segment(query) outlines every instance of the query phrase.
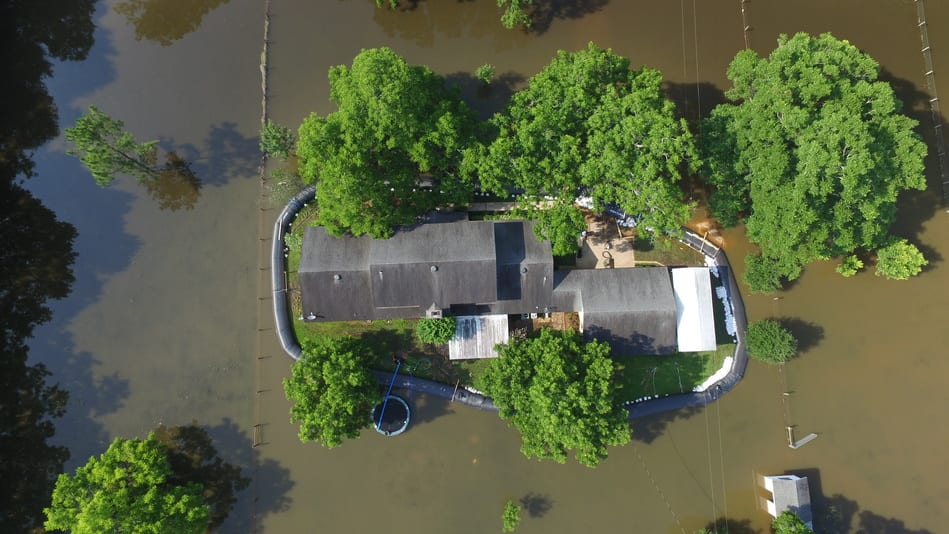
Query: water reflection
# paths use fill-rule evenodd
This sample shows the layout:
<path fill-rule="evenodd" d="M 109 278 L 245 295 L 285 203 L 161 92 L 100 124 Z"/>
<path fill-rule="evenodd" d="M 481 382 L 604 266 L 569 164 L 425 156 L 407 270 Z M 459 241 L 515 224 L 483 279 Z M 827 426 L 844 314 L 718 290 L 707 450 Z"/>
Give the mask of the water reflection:
<path fill-rule="evenodd" d="M 195 30 L 200 26 L 204 16 L 229 0 L 124 0 L 114 5 L 114 10 L 125 17 L 135 30 L 136 41 L 144 39 L 156 42 L 163 46 L 168 46 Z"/>
<path fill-rule="evenodd" d="M 457 39 L 463 37 L 481 39 L 492 44 L 496 50 L 506 50 L 523 44 L 531 38 L 526 32 L 517 29 L 507 30 L 501 24 L 499 18 L 501 13 L 494 0 L 475 2 L 465 1 L 434 0 L 428 1 L 400 2 L 399 8 L 394 9 L 384 8 L 374 9 L 373 20 L 390 38 L 408 40 L 419 46 L 432 47 L 439 38 Z"/>
<path fill-rule="evenodd" d="M 193 172 L 191 164 L 172 151 L 166 154 L 166 162 L 153 177 L 142 182 L 148 195 L 158 203 L 160 209 L 175 211 L 179 209 L 192 209 L 200 196 L 201 181 Z"/>
<path fill-rule="evenodd" d="M 0 6 L 1 31 L 0 60 L 6 70 L 0 82 L 0 145 L 0 178 L 11 181 L 18 174 L 30 174 L 33 166 L 30 152 L 58 134 L 56 106 L 48 92 L 44 80 L 53 73 L 50 58 L 61 60 L 79 60 L 85 58 L 93 43 L 94 0 L 78 0 L 67 2 L 38 3 L 34 2 L 3 2 Z"/>
<path fill-rule="evenodd" d="M 554 20 L 563 20 L 578 19 L 601 10 L 608 4 L 609 0 L 536 0 L 530 13 L 532 22 L 530 32 L 540 34 L 546 33 L 550 28 Z"/>
<path fill-rule="evenodd" d="M 69 394 L 58 386 L 46 383 L 50 373 L 43 364 L 29 365 L 26 341 L 31 337 L 36 326 L 51 319 L 51 312 L 47 305 L 47 300 L 63 298 L 69 294 L 73 280 L 72 266 L 75 256 L 73 245 L 76 232 L 73 226 L 58 220 L 55 214 L 23 188 L 8 182 L 0 182 L 0 283 L 0 437 L 0 478 L 5 481 L 0 487 L 0 532 L 26 532 L 43 521 L 42 509 L 48 502 L 56 476 L 69 456 L 67 448 L 46 442 L 54 435 L 53 420 L 63 416 Z"/>

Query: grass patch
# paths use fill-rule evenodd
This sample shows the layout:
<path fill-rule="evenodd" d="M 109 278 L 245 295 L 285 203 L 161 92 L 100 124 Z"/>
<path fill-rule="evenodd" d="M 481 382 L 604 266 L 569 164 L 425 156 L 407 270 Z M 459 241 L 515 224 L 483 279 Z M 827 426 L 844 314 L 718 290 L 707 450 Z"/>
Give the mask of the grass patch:
<path fill-rule="evenodd" d="M 725 357 L 734 355 L 735 344 L 721 344 L 713 351 L 694 353 L 677 353 L 673 355 L 645 356 L 627 356 L 614 358 L 618 368 L 617 379 L 621 387 L 619 394 L 620 400 L 624 402 L 647 396 L 677 394 L 689 392 L 721 368 Z"/>
<path fill-rule="evenodd" d="M 422 343 L 415 333 L 417 319 L 402 319 L 363 321 L 325 322 L 305 322 L 298 317 L 294 317 L 294 330 L 301 346 L 327 338 L 350 336 L 360 339 L 366 350 L 370 352 L 370 366 L 375 369 L 390 371 L 395 370 L 394 354 L 404 361 L 399 373 L 452 384 L 459 380 L 461 384 L 467 384 L 466 379 L 470 380 L 470 375 L 462 368 L 449 360 L 447 346 Z"/>
<path fill-rule="evenodd" d="M 705 256 L 674 238 L 663 236 L 658 236 L 654 244 L 647 239 L 636 238 L 633 245 L 636 261 L 657 262 L 666 266 L 705 266 Z"/>

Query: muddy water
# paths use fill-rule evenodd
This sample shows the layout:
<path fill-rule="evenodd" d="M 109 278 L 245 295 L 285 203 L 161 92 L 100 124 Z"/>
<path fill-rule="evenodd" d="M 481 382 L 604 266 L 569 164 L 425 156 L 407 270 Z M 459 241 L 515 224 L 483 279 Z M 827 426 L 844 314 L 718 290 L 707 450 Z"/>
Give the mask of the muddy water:
<path fill-rule="evenodd" d="M 193 209 L 162 210 L 133 182 L 101 191 L 56 142 L 43 152 L 32 188 L 62 217 L 79 227 L 77 279 L 72 296 L 57 307 L 55 322 L 38 333 L 33 354 L 50 363 L 76 401 L 57 434 L 80 462 L 117 435 L 140 435 L 159 422 L 208 424 L 229 458 L 250 466 L 254 424 L 261 424 L 255 479 L 225 530 L 247 532 L 255 512 L 265 532 L 309 531 L 497 532 L 504 501 L 529 496 L 535 513 L 522 521 L 520 532 L 689 532 L 720 516 L 763 530 L 768 518 L 756 509 L 753 473 L 808 469 L 819 476 L 818 492 L 839 511 L 837 524 L 889 532 L 939 531 L 949 520 L 949 485 L 941 475 L 949 466 L 941 449 L 949 437 L 941 411 L 949 396 L 940 386 L 949 372 L 943 316 L 949 284 L 943 260 L 949 253 L 949 232 L 937 192 L 906 197 L 897 232 L 921 244 L 934 261 L 926 275 L 907 283 L 887 282 L 867 272 L 845 281 L 828 265 L 815 265 L 780 298 L 746 297 L 750 319 L 772 316 L 796 318 L 807 350 L 782 371 L 752 363 L 742 385 L 710 408 L 636 422 L 634 444 L 618 450 L 597 470 L 530 461 L 519 455 L 517 434 L 492 415 L 415 395 L 416 422 L 403 437 L 386 439 L 371 433 L 334 451 L 298 443 L 279 384 L 291 365 L 265 330 L 258 348 L 257 329 L 269 327 L 269 301 L 258 301 L 257 211 L 253 157 L 259 102 L 257 70 L 262 5 L 234 0 L 205 13 L 196 29 L 167 46 L 136 38 L 128 21 L 100 6 L 99 32 L 90 59 L 77 66 L 60 65 L 50 85 L 67 122 L 90 102 L 123 119 L 141 137 L 159 138 L 191 160 L 204 184 Z M 577 16 L 554 17 L 539 35 L 501 29 L 493 1 L 422 1 L 413 12 L 377 11 L 369 1 L 319 2 L 273 0 L 270 112 L 276 121 L 294 125 L 310 112 L 330 113 L 326 68 L 349 63 L 361 48 L 384 45 L 459 82 L 466 97 L 478 98 L 469 73 L 487 61 L 503 76 L 491 96 L 474 102 L 483 114 L 497 108 L 510 91 L 548 62 L 557 49 L 578 49 L 591 40 L 664 72 L 673 95 L 693 113 L 705 111 L 720 97 L 726 64 L 745 41 L 737 0 L 696 2 L 572 2 Z M 876 56 L 908 97 L 925 102 L 914 5 L 902 0 L 747 3 L 751 45 L 767 52 L 780 32 L 830 30 Z M 928 6 L 933 50 L 949 50 L 946 7 L 933 2 Z M 798 451 L 786 447 L 785 424 L 821 437 Z M 726 231 L 727 248 L 738 266 L 748 247 L 740 231 Z M 949 54 L 936 55 L 939 84 L 949 92 Z M 919 102 L 912 105 L 928 134 L 932 126 Z"/>

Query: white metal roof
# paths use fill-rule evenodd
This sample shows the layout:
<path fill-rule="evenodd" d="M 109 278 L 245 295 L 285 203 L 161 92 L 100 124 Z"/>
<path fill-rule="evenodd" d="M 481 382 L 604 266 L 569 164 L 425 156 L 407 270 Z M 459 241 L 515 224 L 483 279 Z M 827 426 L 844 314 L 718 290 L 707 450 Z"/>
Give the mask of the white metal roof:
<path fill-rule="evenodd" d="M 671 269 L 673 286 L 676 304 L 677 335 L 678 351 L 683 352 L 694 352 L 714 350 L 716 346 L 715 328 L 709 269 L 702 267 L 690 267 Z"/>

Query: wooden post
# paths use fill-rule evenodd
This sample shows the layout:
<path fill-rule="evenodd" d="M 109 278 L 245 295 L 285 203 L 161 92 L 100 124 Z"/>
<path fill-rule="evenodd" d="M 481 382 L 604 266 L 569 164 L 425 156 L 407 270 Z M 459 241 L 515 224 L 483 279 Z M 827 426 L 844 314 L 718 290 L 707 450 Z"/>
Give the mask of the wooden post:
<path fill-rule="evenodd" d="M 450 402 L 453 402 L 456 393 L 459 386 L 460 379 L 458 379 L 457 381 L 456 379 L 456 384 L 454 388 L 453 393 L 451 397 Z"/>

